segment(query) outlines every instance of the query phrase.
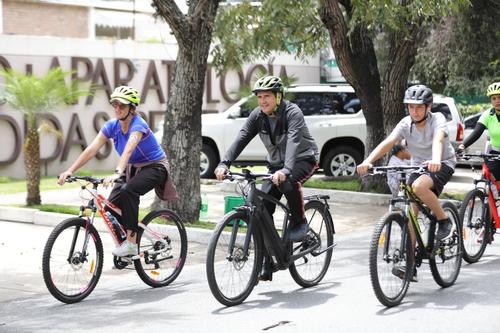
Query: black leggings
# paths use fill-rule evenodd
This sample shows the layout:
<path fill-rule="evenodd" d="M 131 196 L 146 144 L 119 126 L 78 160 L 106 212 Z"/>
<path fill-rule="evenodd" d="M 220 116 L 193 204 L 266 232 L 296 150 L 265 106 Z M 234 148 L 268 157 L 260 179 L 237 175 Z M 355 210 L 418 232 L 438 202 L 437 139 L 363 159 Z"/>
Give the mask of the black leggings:
<path fill-rule="evenodd" d="M 108 199 L 114 204 L 121 208 L 122 213 L 122 217 L 117 217 L 126 229 L 137 232 L 138 228 L 138 218 L 140 197 L 148 192 L 160 184 L 164 184 L 167 176 L 167 172 L 163 165 L 159 164 L 155 164 L 141 168 L 134 176 L 135 170 L 132 170 L 132 175 L 130 180 L 124 184 L 116 184 L 113 189 Z"/>
<path fill-rule="evenodd" d="M 277 186 L 273 184 L 270 180 L 263 183 L 261 190 L 266 193 L 269 193 L 279 201 L 284 193 L 291 213 L 291 220 L 290 222 L 292 226 L 302 223 L 304 218 L 304 206 L 301 185 L 312 176 L 318 167 L 317 163 L 309 160 L 302 160 L 296 162 L 291 173 L 284 182 Z M 276 205 L 268 201 L 264 201 L 265 206 L 271 216 L 274 214 Z M 270 168 L 269 172 L 273 173 L 278 171 Z"/>

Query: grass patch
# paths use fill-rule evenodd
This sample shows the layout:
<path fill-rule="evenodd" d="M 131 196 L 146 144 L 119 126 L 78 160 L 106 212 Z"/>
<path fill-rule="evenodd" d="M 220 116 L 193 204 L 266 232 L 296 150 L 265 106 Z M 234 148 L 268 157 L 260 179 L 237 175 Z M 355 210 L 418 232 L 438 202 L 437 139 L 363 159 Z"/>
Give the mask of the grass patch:
<path fill-rule="evenodd" d="M 442 199 L 447 199 L 454 200 L 463 201 L 464 198 L 466 194 L 464 193 L 442 193 L 439 198 Z"/>
<path fill-rule="evenodd" d="M 311 188 L 328 189 L 350 191 L 354 191 L 358 192 L 361 191 L 361 183 L 359 179 L 336 179 L 322 178 L 324 179 L 316 178 L 311 178 L 305 182 L 303 186 Z"/>
<path fill-rule="evenodd" d="M 66 214 L 79 215 L 80 210 L 79 206 L 60 205 L 54 204 L 41 204 L 43 205 L 26 206 L 22 206 L 20 207 L 27 208 L 31 208 L 38 209 L 41 211 L 46 212 L 61 213 Z"/>
<path fill-rule="evenodd" d="M 80 212 L 80 206 L 63 205 L 51 204 L 43 204 L 41 205 L 27 206 L 19 205 L 15 205 L 16 207 L 29 208 L 37 209 L 44 212 L 58 213 L 67 214 L 78 216 Z M 213 230 L 216 224 L 211 222 L 203 221 L 198 221 L 194 223 L 185 223 L 185 227 L 193 227 L 202 229 Z M 143 209 L 145 208 L 139 210 L 139 220 L 141 220 L 151 211 L 148 209 Z M 99 213 L 96 213 L 96 217 L 100 217 Z M 88 214 L 91 212 L 87 209 L 86 214 Z"/>
<path fill-rule="evenodd" d="M 20 193 L 27 192 L 26 183 L 26 179 L 14 179 L 7 177 L 0 177 L 0 194 L 7 194 Z M 60 189 L 63 187 L 57 184 L 57 180 L 56 176 L 45 176 L 41 177 L 40 184 L 40 192 Z M 84 170 L 81 172 L 79 172 L 75 175 L 85 176 L 92 175 L 96 177 L 103 177 L 109 175 L 110 173 L 105 173 L 101 172 L 92 174 Z M 80 184 L 78 183 L 68 183 L 64 185 L 64 189 L 79 188 Z"/>

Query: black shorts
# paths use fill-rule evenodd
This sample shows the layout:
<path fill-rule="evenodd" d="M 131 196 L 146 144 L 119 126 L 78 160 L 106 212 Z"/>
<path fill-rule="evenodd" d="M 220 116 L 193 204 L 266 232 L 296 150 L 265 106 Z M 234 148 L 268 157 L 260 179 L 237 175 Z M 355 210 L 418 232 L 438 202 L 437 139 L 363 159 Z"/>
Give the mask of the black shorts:
<path fill-rule="evenodd" d="M 433 182 L 433 186 L 432 191 L 439 197 L 443 189 L 446 184 L 451 178 L 454 172 L 454 169 L 447 165 L 442 163 L 439 172 L 432 172 L 428 171 L 424 173 L 424 174 L 429 176 Z M 410 185 L 423 174 L 419 174 L 414 173 L 410 175 L 407 183 Z"/>

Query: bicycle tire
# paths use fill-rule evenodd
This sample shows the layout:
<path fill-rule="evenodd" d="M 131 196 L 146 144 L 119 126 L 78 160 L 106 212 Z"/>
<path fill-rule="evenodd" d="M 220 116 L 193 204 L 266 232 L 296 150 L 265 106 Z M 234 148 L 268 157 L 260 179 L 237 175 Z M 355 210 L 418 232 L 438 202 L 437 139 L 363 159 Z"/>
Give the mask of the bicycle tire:
<path fill-rule="evenodd" d="M 57 299 L 62 302 L 69 304 L 79 302 L 88 296 L 93 290 L 97 284 L 102 273 L 103 261 L 103 249 L 102 242 L 98 233 L 94 226 L 87 223 L 87 221 L 81 218 L 70 218 L 59 223 L 50 234 L 43 251 L 42 266 L 43 278 L 49 292 Z M 86 257 L 83 261 L 81 252 L 86 232 L 89 233 Z M 74 249 L 72 254 L 68 255 L 72 248 Z"/>
<path fill-rule="evenodd" d="M 185 228 L 183 223 L 179 216 L 171 210 L 165 209 L 160 209 L 152 211 L 144 217 L 142 223 L 161 235 L 162 238 L 166 243 L 159 242 L 156 238 L 148 238 L 145 234 L 145 229 L 139 228 L 137 235 L 137 241 L 141 253 L 145 253 L 140 258 L 134 261 L 135 270 L 143 282 L 150 286 L 155 288 L 167 286 L 171 283 L 178 277 L 184 266 L 187 254 L 188 242 Z M 154 222 L 157 226 L 155 227 L 151 226 Z M 150 253 L 161 250 L 159 253 Z"/>
<path fill-rule="evenodd" d="M 459 213 L 459 219 L 461 223 L 461 227 L 463 240 L 463 258 L 466 262 L 471 264 L 476 262 L 483 256 L 489 237 L 490 229 L 485 221 L 490 221 L 490 214 L 488 204 L 484 205 L 485 193 L 479 189 L 474 189 L 467 193 L 461 205 Z"/>
<path fill-rule="evenodd" d="M 414 255 L 412 251 L 412 246 L 408 229 L 401 213 L 397 212 L 388 212 L 379 220 L 374 229 L 370 245 L 369 258 L 369 268 L 372 287 L 377 298 L 380 302 L 387 307 L 393 307 L 399 305 L 406 295 L 413 272 Z"/>
<path fill-rule="evenodd" d="M 308 221 L 310 230 L 308 239 L 304 242 L 300 243 L 294 243 L 292 253 L 305 250 L 307 246 L 314 245 L 320 243 L 320 247 L 309 254 L 294 261 L 289 268 L 290 274 L 297 284 L 305 288 L 315 286 L 323 279 L 329 268 L 331 260 L 333 249 L 331 248 L 322 253 L 321 252 L 332 245 L 334 241 L 334 226 L 330 215 L 323 202 L 317 200 L 313 200 L 306 203 L 304 207 L 304 214 Z"/>
<path fill-rule="evenodd" d="M 434 246 L 433 254 L 429 259 L 429 263 L 432 275 L 436 283 L 442 287 L 445 288 L 449 287 L 454 284 L 459 274 L 462 260 L 462 251 L 463 245 L 462 238 L 461 225 L 456 207 L 450 202 L 445 202 L 442 206 L 444 210 L 452 222 L 454 230 L 453 235 L 444 245 Z"/>
<path fill-rule="evenodd" d="M 214 297 L 222 304 L 226 306 L 232 306 L 240 304 L 249 296 L 257 282 L 262 267 L 263 253 L 263 243 L 259 233 L 254 227 L 253 229 L 250 241 L 248 259 L 245 260 L 243 248 L 246 232 L 239 234 L 235 241 L 234 246 L 231 253 L 228 252 L 231 233 L 224 230 L 226 227 L 235 228 L 248 227 L 248 216 L 246 212 L 238 211 L 232 211 L 225 215 L 215 228 L 208 245 L 206 266 L 207 280 L 211 291 Z"/>

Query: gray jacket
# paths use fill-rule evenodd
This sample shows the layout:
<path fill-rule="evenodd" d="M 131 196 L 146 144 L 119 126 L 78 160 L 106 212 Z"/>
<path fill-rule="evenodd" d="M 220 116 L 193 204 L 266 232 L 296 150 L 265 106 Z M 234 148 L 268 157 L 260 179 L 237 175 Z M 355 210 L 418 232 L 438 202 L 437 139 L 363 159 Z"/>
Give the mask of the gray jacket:
<path fill-rule="evenodd" d="M 226 153 L 222 163 L 229 167 L 251 140 L 258 134 L 268 152 L 267 159 L 270 169 L 275 170 L 281 169 L 287 175 L 291 173 L 296 161 L 308 159 L 312 161 L 319 162 L 319 154 L 317 146 L 308 129 L 302 112 L 298 106 L 284 99 L 280 104 L 277 111 L 276 125 L 273 132 L 268 116 L 258 107 L 252 111 L 247 120 L 241 129 L 236 139 Z"/>

